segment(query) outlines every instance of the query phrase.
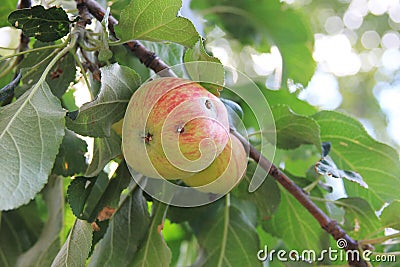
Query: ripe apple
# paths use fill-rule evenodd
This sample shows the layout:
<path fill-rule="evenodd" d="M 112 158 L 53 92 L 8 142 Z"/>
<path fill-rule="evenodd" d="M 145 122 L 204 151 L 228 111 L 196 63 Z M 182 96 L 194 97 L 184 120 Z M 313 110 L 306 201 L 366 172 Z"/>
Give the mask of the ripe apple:
<path fill-rule="evenodd" d="M 242 144 L 238 138 L 231 134 L 230 139 L 224 150 L 222 152 L 209 167 L 189 177 L 182 179 L 186 184 L 199 190 L 205 192 L 209 192 L 217 194 L 224 194 L 231 190 L 241 179 L 245 173 L 247 165 L 247 154 Z"/>
<path fill-rule="evenodd" d="M 130 166 L 137 171 L 149 177 L 171 179 L 180 179 L 191 176 L 209 166 L 224 150 L 229 140 L 229 126 L 227 110 L 220 100 L 197 83 L 184 79 L 167 77 L 169 78 L 159 78 L 144 84 L 135 92 L 130 101 L 125 115 L 122 132 L 122 145 L 125 159 Z"/>

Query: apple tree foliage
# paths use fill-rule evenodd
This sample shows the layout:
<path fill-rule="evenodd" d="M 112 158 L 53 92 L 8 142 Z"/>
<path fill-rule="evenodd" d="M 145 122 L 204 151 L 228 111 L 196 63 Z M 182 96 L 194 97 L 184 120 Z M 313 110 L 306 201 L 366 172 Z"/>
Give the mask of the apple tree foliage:
<path fill-rule="evenodd" d="M 181 0 L 135 0 L 99 1 L 100 5 L 109 6 L 112 14 L 119 22 L 114 28 L 117 40 L 108 28 L 109 20 L 93 20 L 90 26 L 82 27 L 76 4 L 85 5 L 88 1 L 41 1 L 41 5 L 16 10 L 16 0 L 3 0 L 0 9 L 0 26 L 17 28 L 30 39 L 27 50 L 2 54 L 0 61 L 0 250 L 0 266 L 263 266 L 256 253 L 266 245 L 271 249 L 297 250 L 314 249 L 317 254 L 328 247 L 337 248 L 334 241 L 296 200 L 270 177 L 253 193 L 247 191 L 256 163 L 249 158 L 247 173 L 240 184 L 227 196 L 211 204 L 194 208 L 173 207 L 153 200 L 136 185 L 123 159 L 121 148 L 121 138 L 114 125 L 123 118 L 130 96 L 152 73 L 122 43 L 136 39 L 169 65 L 198 60 L 220 61 L 206 53 L 207 37 L 214 30 L 227 37 L 239 48 L 251 47 L 255 52 L 268 52 L 274 45 L 282 55 L 282 66 L 280 90 L 272 90 L 265 85 L 267 77 L 253 77 L 272 110 L 277 130 L 277 150 L 274 162 L 303 189 L 322 210 L 341 225 L 353 239 L 373 244 L 376 254 L 387 255 L 400 250 L 399 242 L 384 242 L 398 239 L 400 227 L 400 165 L 398 151 L 373 139 L 357 119 L 338 111 L 323 111 L 299 99 L 286 85 L 287 79 L 307 86 L 316 68 L 312 55 L 314 40 L 310 19 L 304 12 L 278 0 L 206 0 L 192 1 L 190 8 L 202 17 L 201 36 L 191 20 L 180 15 Z M 234 95 L 222 91 L 220 96 L 240 104 L 245 126 L 256 131 L 256 125 L 250 109 Z M 75 91 L 79 87 L 92 99 L 78 108 Z M 332 260 L 325 258 L 323 263 L 329 265 L 345 264 L 344 260 Z M 271 261 L 269 266 L 287 266 L 280 261 Z M 331 198 L 336 191 L 342 192 L 341 198 Z M 257 132 L 251 140 L 257 148 Z M 384 232 L 389 227 L 394 234 Z"/>

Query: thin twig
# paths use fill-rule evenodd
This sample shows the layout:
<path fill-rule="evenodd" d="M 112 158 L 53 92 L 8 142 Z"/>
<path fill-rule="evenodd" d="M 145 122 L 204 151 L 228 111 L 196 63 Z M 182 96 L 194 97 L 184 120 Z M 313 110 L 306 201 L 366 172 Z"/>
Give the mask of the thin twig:
<path fill-rule="evenodd" d="M 175 74 L 170 70 L 169 66 L 165 63 L 153 52 L 148 50 L 143 44 L 136 40 L 131 40 L 124 44 L 146 67 L 152 69 L 156 73 L 158 73 L 162 76 L 171 77 L 175 77 Z M 89 11 L 97 20 L 102 21 L 105 14 L 105 10 L 98 3 L 93 0 L 78 0 L 83 4 L 85 4 Z M 114 25 L 118 24 L 118 22 L 114 17 L 110 15 L 108 19 L 108 27 L 112 36 L 115 38 L 117 38 L 114 28 Z"/>

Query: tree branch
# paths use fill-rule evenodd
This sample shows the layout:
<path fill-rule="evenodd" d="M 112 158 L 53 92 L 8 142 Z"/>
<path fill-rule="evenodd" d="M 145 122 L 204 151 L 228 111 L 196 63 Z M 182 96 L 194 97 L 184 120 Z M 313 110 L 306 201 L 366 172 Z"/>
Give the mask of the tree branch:
<path fill-rule="evenodd" d="M 168 77 L 175 77 L 175 75 L 170 69 L 168 65 L 158 58 L 154 52 L 148 50 L 143 44 L 136 40 L 132 40 L 124 44 L 146 67 L 152 69 L 156 73 L 160 73 L 160 75 Z M 105 14 L 105 10 L 98 3 L 93 0 L 78 0 L 87 7 L 89 11 L 97 20 L 102 21 Z M 111 14 L 108 19 L 108 26 L 111 33 L 113 37 L 117 38 L 114 28 L 114 25 L 118 24 L 118 22 Z"/>
<path fill-rule="evenodd" d="M 242 136 L 236 131 L 231 132 L 241 141 L 244 146 L 248 148 L 250 158 L 254 159 L 264 170 L 278 182 L 299 201 L 318 222 L 324 230 L 330 234 L 335 240 L 344 239 L 347 243 L 346 251 L 359 251 L 359 245 L 357 241 L 352 239 L 337 223 L 337 222 L 331 219 L 313 202 L 309 199 L 308 195 L 287 176 L 281 171 L 271 162 L 267 159 L 253 146 Z M 171 71 L 166 71 L 170 67 L 166 64 L 152 52 L 148 50 L 138 41 L 133 40 L 125 44 L 144 65 L 157 73 L 161 71 L 165 75 L 163 76 L 175 77 L 175 74 Z M 86 5 L 90 13 L 100 21 L 104 18 L 105 11 L 98 3 L 93 0 L 79 0 Z M 348 262 L 351 266 L 364 267 L 368 266 L 366 262 L 360 256 L 358 259 L 348 259 Z M 115 18 L 110 15 L 109 20 L 109 29 L 113 36 L 117 38 L 113 27 L 119 22 Z"/>

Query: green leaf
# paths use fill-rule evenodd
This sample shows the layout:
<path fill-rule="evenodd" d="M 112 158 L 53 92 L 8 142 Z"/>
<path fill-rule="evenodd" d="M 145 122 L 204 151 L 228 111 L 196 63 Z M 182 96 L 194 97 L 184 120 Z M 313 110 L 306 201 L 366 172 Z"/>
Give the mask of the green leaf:
<path fill-rule="evenodd" d="M 71 51 L 61 58 L 49 73 L 47 77 L 46 76 L 46 81 L 51 89 L 54 95 L 60 99 L 69 87 L 71 82 L 74 82 L 75 78 L 76 71 L 75 64 L 75 60 Z"/>
<path fill-rule="evenodd" d="M 103 171 L 97 178 L 88 179 L 84 177 L 76 177 L 71 183 L 68 188 L 68 198 L 72 211 L 76 217 L 91 222 L 95 221 L 99 213 L 103 208 L 108 207 L 117 208 L 122 190 L 126 188 L 131 180 L 131 176 L 124 160 L 119 166 L 114 177 L 110 179 Z"/>
<path fill-rule="evenodd" d="M 386 228 L 393 228 L 399 230 L 400 230 L 400 201 L 396 200 L 391 203 L 383 210 L 381 215 L 380 217 L 382 225 Z"/>
<path fill-rule="evenodd" d="M 197 32 L 190 20 L 176 15 L 183 4 L 181 0 L 153 0 L 151 1 L 131 1 L 129 5 L 123 10 L 121 12 L 120 22 L 115 28 L 118 38 L 123 41 L 128 41 L 132 39 L 154 41 L 170 41 L 184 45 L 184 46 L 191 47 L 195 44 L 199 37 Z"/>
<path fill-rule="evenodd" d="M 202 9 L 208 11 L 206 17 L 210 22 L 219 26 L 246 45 L 251 45 L 261 51 L 266 51 L 270 46 L 275 45 L 278 47 L 283 59 L 283 82 L 290 78 L 297 82 L 306 85 L 311 78 L 314 72 L 316 64 L 312 57 L 312 52 L 314 39 L 309 20 L 300 10 L 296 10 L 278 0 L 265 1 L 251 0 L 244 1 L 240 0 L 209 0 L 207 1 L 195 1 L 191 2 L 191 7 L 195 9 Z"/>
<path fill-rule="evenodd" d="M 101 199 L 110 181 L 107 174 L 103 172 L 101 172 L 99 176 L 94 180 L 96 181 L 91 181 L 92 186 L 90 186 L 90 192 L 88 195 L 87 199 L 85 201 L 85 205 L 82 211 L 82 218 L 90 222 L 93 222 L 96 218 L 97 216 L 99 211 L 104 207 L 101 202 Z"/>
<path fill-rule="evenodd" d="M 133 70 L 127 67 L 119 65 L 117 63 L 101 68 L 101 87 L 100 92 L 96 99 L 90 102 L 85 104 L 80 108 L 78 116 L 73 120 L 70 118 L 67 119 L 67 127 L 79 134 L 86 136 L 101 137 L 110 136 L 110 129 L 112 124 L 123 118 L 126 109 L 129 101 L 133 93 L 140 85 L 140 76 Z"/>
<path fill-rule="evenodd" d="M 131 51 L 129 50 L 124 46 L 111 46 L 110 49 L 113 52 L 114 60 L 121 65 L 123 65 L 135 70 L 141 77 L 141 81 L 145 81 L 149 78 L 150 74 L 150 69 L 140 62 L 140 61 L 137 57 L 133 56 Z M 158 43 L 148 42 L 151 43 L 156 44 Z M 164 59 L 161 55 L 160 58 Z M 113 15 L 115 14 L 113 9 Z"/>
<path fill-rule="evenodd" d="M 43 191 L 43 195 L 48 211 L 48 218 L 45 224 L 38 240 L 30 249 L 21 255 L 18 259 L 16 266 L 26 267 L 31 266 L 50 266 L 50 265 L 56 256 L 60 247 L 60 243 L 59 232 L 63 229 L 64 207 L 63 184 L 62 178 L 55 176 L 51 176 L 48 183 Z"/>
<path fill-rule="evenodd" d="M 70 22 L 66 13 L 62 8 L 53 7 L 46 9 L 42 6 L 38 5 L 30 8 L 23 9 L 17 10 L 11 13 L 8 17 L 8 21 L 14 26 L 22 30 L 24 34 L 28 37 L 34 37 L 39 40 L 46 42 L 54 41 L 59 39 L 63 37 L 68 34 Z"/>
<path fill-rule="evenodd" d="M 230 113 L 234 112 L 236 115 L 235 117 L 242 119 L 244 115 L 243 111 L 240 105 L 233 101 L 228 99 L 221 98 L 220 100 L 224 103 L 225 107 L 228 109 L 228 113 Z M 233 117 L 232 115 L 229 116 Z"/>
<path fill-rule="evenodd" d="M 294 149 L 298 147 L 303 144 L 314 144 L 319 150 L 321 146 L 319 127 L 315 120 L 309 117 L 298 115 L 292 112 L 288 106 L 280 105 L 278 106 L 272 106 L 272 112 L 274 117 L 276 130 L 277 140 L 277 147 L 284 149 Z"/>
<path fill-rule="evenodd" d="M 42 75 L 44 70 L 58 51 L 54 49 L 50 48 L 29 53 L 24 58 L 18 67 L 21 69 L 22 76 L 22 85 L 16 89 L 16 97 L 20 96 L 39 80 Z M 75 79 L 75 73 L 76 73 L 74 56 L 70 53 L 66 53 L 55 65 L 46 77 L 46 81 L 51 89 L 54 95 L 60 98 L 65 93 L 69 86 Z M 42 48 L 55 44 L 53 43 L 45 43 L 40 41 L 36 41 L 33 46 L 33 48 Z"/>
<path fill-rule="evenodd" d="M 10 13 L 11 12 L 16 9 L 16 2 L 13 0 L 3 0 L 1 5 L 0 6 L 0 27 L 10 26 L 9 25 L 8 21 L 7 23 L 7 18 Z"/>
<path fill-rule="evenodd" d="M 42 229 L 43 224 L 40 218 L 40 214 L 35 201 L 31 201 L 28 205 L 24 205 L 17 209 L 0 213 L 0 266 L 10 267 L 15 265 L 19 255 L 30 248 L 37 240 Z"/>
<path fill-rule="evenodd" d="M 221 64 L 220 60 L 217 58 L 208 54 L 204 46 L 204 42 L 202 38 L 200 38 L 196 43 L 194 47 L 190 48 L 187 49 L 184 55 L 184 62 L 202 61 L 205 62 L 212 62 Z M 222 70 L 223 71 L 223 67 Z M 222 73 L 223 76 L 223 72 Z"/>
<path fill-rule="evenodd" d="M 240 129 L 243 124 L 242 119 L 243 121 L 244 114 L 242 109 L 240 105 L 233 101 L 228 99 L 220 98 L 221 102 L 222 101 L 226 108 L 228 112 L 228 116 L 230 128 L 235 130 L 239 128 Z"/>
<path fill-rule="evenodd" d="M 368 202 L 366 200 L 359 198 L 352 197 L 350 198 L 342 198 L 335 201 L 335 204 L 340 206 L 344 208 L 345 214 L 345 227 L 351 231 L 351 236 L 356 239 L 361 239 L 365 237 L 369 234 L 376 232 L 381 226 L 381 224 L 378 218 Z"/>
<path fill-rule="evenodd" d="M 242 181 L 238 186 L 237 190 L 237 194 L 240 199 L 247 200 L 253 202 L 256 206 L 258 210 L 259 216 L 262 220 L 267 220 L 274 214 L 277 209 L 279 205 L 281 200 L 280 191 L 278 186 L 275 180 L 271 177 L 267 177 L 259 188 L 255 191 L 251 193 L 248 190 L 250 182 L 254 174 L 257 163 L 250 161 L 247 168 L 246 174 Z M 264 172 L 264 177 L 268 175 Z"/>
<path fill-rule="evenodd" d="M 87 168 L 85 174 L 86 177 L 92 177 L 97 175 L 101 172 L 108 162 L 116 157 L 121 154 L 121 137 L 112 130 L 110 137 L 100 137 L 94 138 L 93 158 L 91 162 Z"/>
<path fill-rule="evenodd" d="M 122 161 L 118 167 L 116 171 L 115 177 L 111 178 L 109 183 L 102 197 L 101 202 L 102 207 L 109 206 L 113 208 L 117 208 L 120 200 L 120 196 L 122 191 L 127 188 L 129 184 L 132 180 L 131 174 L 127 166 L 125 161 Z"/>
<path fill-rule="evenodd" d="M 298 148 L 291 150 L 277 150 L 274 159 L 275 163 L 284 162 L 285 164 L 285 171 L 295 176 L 302 177 L 313 177 L 313 181 L 318 178 L 319 175 L 316 173 L 314 167 L 316 162 L 317 162 L 321 159 L 320 148 L 318 148 L 314 145 L 303 145 Z"/>
<path fill-rule="evenodd" d="M 153 212 L 150 226 L 149 227 L 149 231 L 146 237 L 143 241 L 140 248 L 131 265 L 136 267 L 140 266 L 145 267 L 150 267 L 157 266 L 161 267 L 165 266 L 166 267 L 170 266 L 171 256 L 171 252 L 164 240 L 161 234 L 162 227 L 165 213 L 168 207 L 168 206 L 162 203 L 158 202 L 153 202 Z"/>
<path fill-rule="evenodd" d="M 340 169 L 355 171 L 361 175 L 368 186 L 368 190 L 352 182 L 344 181 L 347 194 L 351 197 L 361 197 L 368 201 L 372 206 L 374 210 L 380 209 L 385 202 L 390 202 L 395 199 L 400 195 L 400 187 L 392 185 L 400 184 L 400 163 L 398 153 L 392 148 L 376 141 L 369 136 L 360 122 L 350 117 L 340 113 L 331 111 L 322 111 L 313 116 L 320 126 L 321 136 L 321 140 L 332 144 L 330 155 L 336 164 Z"/>
<path fill-rule="evenodd" d="M 185 48 L 185 47 L 179 44 L 173 43 L 161 43 L 146 41 L 142 41 L 141 43 L 148 49 L 153 52 L 160 58 L 168 65 L 172 67 L 173 66 L 184 63 L 182 59 L 184 54 Z"/>
<path fill-rule="evenodd" d="M 86 162 L 85 154 L 87 151 L 87 145 L 85 141 L 81 139 L 74 133 L 66 129 L 65 134 L 57 155 L 53 169 L 52 173 L 66 177 L 75 175 L 76 174 L 83 173 L 87 167 Z"/>
<path fill-rule="evenodd" d="M 269 220 L 263 222 L 263 229 L 269 233 L 282 239 L 288 248 L 300 251 L 306 249 L 312 249 L 317 253 L 326 247 L 327 247 L 329 240 L 329 236 L 321 227 L 312 215 L 288 192 L 284 190 L 280 190 L 281 202 L 277 210 Z"/>
<path fill-rule="evenodd" d="M 87 181 L 88 182 L 86 178 L 84 177 L 77 177 L 72 180 L 72 181 L 68 187 L 67 194 L 68 198 L 68 202 L 74 215 L 79 218 L 82 218 L 82 212 L 84 208 L 84 205 L 89 193 L 91 188 L 87 187 L 86 188 Z"/>
<path fill-rule="evenodd" d="M 68 201 L 74 214 L 77 218 L 91 222 L 95 221 L 98 213 L 103 207 L 98 207 L 101 198 L 108 184 L 109 180 L 107 174 L 102 171 L 99 176 L 93 179 L 88 180 L 84 177 L 76 177 L 71 183 L 68 188 L 67 195 L 68 193 Z"/>
<path fill-rule="evenodd" d="M 315 164 L 315 169 L 319 174 L 324 175 L 325 175 L 336 178 L 346 179 L 350 181 L 358 183 L 361 187 L 368 188 L 368 185 L 364 182 L 362 177 L 358 173 L 351 171 L 338 169 L 336 165 L 333 161 L 330 156 L 326 156 L 318 161 L 316 165 Z"/>
<path fill-rule="evenodd" d="M 85 266 L 85 263 L 90 251 L 92 240 L 92 228 L 91 224 L 85 221 L 77 219 L 74 224 L 66 241 L 54 260 L 51 266 L 54 267 L 63 267 L 61 266 L 70 267 L 78 267 Z"/>
<path fill-rule="evenodd" d="M 190 222 L 198 240 L 200 247 L 205 250 L 205 254 L 198 260 L 204 266 L 262 266 L 262 264 L 257 258 L 256 253 L 259 249 L 259 241 L 254 222 L 251 221 L 243 209 L 241 209 L 236 205 L 230 204 L 228 195 L 221 200 L 208 207 L 211 208 L 211 212 L 206 212 L 203 217 L 199 217 L 195 220 Z M 212 207 L 217 205 L 216 210 Z"/>
<path fill-rule="evenodd" d="M 61 97 L 62 105 L 63 107 L 69 111 L 67 112 L 73 111 L 78 109 L 78 106 L 76 106 L 75 101 L 75 95 L 74 97 L 75 90 L 68 90 L 67 92 L 63 94 L 62 99 Z"/>
<path fill-rule="evenodd" d="M 307 116 L 315 114 L 317 111 L 317 109 L 308 103 L 299 99 L 296 94 L 292 93 L 285 89 L 275 90 L 270 90 L 265 87 L 265 85 L 257 83 L 257 85 L 261 90 L 270 106 L 282 105 L 286 105 L 294 112 L 298 114 Z"/>
<path fill-rule="evenodd" d="M 188 48 L 184 54 L 185 70 L 192 80 L 197 81 L 204 87 L 211 92 L 217 96 L 219 96 L 219 91 L 223 90 L 223 86 L 225 77 L 225 73 L 224 68 L 219 59 L 215 57 L 209 55 L 205 49 L 204 44 L 202 39 L 200 39 L 193 48 Z"/>
<path fill-rule="evenodd" d="M 128 266 L 134 258 L 143 239 L 146 235 L 150 222 L 147 206 L 147 204 L 142 194 L 142 190 L 136 187 L 124 200 L 119 208 L 110 220 L 106 234 L 100 242 L 96 246 L 88 266 L 120 266 L 118 267 Z"/>
<path fill-rule="evenodd" d="M 60 106 L 60 102 L 51 92 L 47 84 L 44 82 L 41 84 L 37 84 L 31 89 L 13 103 L 0 108 L 0 151 L 0 173 L 2 173 L 0 180 L 0 210 L 6 210 L 15 208 L 26 203 L 36 195 L 43 187 L 47 180 L 64 134 L 64 117 L 65 113 Z"/>

